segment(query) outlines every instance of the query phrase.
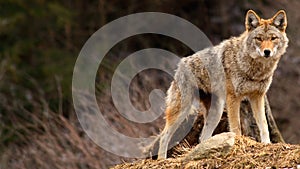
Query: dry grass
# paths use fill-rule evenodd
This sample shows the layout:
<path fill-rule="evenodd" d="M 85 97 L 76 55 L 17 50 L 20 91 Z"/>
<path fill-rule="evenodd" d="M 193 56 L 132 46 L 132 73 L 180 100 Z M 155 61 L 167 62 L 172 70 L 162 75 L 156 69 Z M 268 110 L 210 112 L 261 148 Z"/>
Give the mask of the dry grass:
<path fill-rule="evenodd" d="M 300 145 L 293 145 L 280 143 L 274 144 L 265 144 L 259 143 L 250 139 L 246 137 L 236 137 L 236 142 L 233 148 L 227 155 L 223 156 L 217 154 L 214 156 L 204 159 L 192 161 L 184 161 L 182 157 L 175 158 L 171 158 L 164 160 L 142 160 L 135 163 L 129 163 L 116 166 L 114 169 L 121 169 L 128 168 L 132 169 L 161 168 L 191 168 L 195 169 L 206 168 L 265 168 L 267 167 L 276 168 L 295 167 L 300 164 Z M 187 149 L 186 153 L 191 150 Z"/>
<path fill-rule="evenodd" d="M 60 88 L 57 89 L 59 97 L 58 98 L 59 102 L 57 108 L 50 108 L 49 103 L 45 96 L 44 92 L 40 85 L 33 79 L 27 77 L 32 86 L 28 88 L 18 86 L 13 83 L 9 83 L 14 90 L 10 93 L 18 93 L 22 89 L 29 96 L 11 99 L 9 94 L 0 93 L 0 111 L 4 110 L 1 115 L 0 122 L 0 168 L 5 169 L 91 169 L 107 168 L 112 165 L 118 164 L 122 161 L 120 157 L 114 156 L 102 149 L 86 136 L 77 119 L 75 112 L 71 109 L 66 113 L 62 106 L 62 96 Z"/>
<path fill-rule="evenodd" d="M 1 168 L 17 168 L 21 169 L 30 168 L 57 169 L 78 168 L 103 168 L 99 159 L 103 159 L 103 152 L 93 143 L 88 139 L 83 137 L 78 129 L 74 123 L 73 124 L 63 116 L 56 113 L 50 113 L 51 117 L 47 120 L 35 119 L 35 122 L 40 121 L 40 127 L 39 131 L 45 131 L 41 134 L 37 131 L 31 131 L 32 135 L 27 135 L 24 141 L 18 144 L 12 144 L 7 147 L 2 155 Z M 24 130 L 27 127 L 23 126 Z"/>

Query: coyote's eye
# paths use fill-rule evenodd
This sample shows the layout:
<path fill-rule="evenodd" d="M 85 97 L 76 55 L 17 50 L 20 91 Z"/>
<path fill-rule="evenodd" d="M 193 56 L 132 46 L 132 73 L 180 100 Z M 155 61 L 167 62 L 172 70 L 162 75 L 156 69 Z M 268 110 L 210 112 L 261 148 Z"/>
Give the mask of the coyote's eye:
<path fill-rule="evenodd" d="M 272 41 L 277 39 L 279 37 L 274 36 L 272 37 L 271 38 Z"/>
<path fill-rule="evenodd" d="M 257 37 L 255 38 L 256 40 L 261 42 L 262 40 L 262 38 L 261 37 Z"/>

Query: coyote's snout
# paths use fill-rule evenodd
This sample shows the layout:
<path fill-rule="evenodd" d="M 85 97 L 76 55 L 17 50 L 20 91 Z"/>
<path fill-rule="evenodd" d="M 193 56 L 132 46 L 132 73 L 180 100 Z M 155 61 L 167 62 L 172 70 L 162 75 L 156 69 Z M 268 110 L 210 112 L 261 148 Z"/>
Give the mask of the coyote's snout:
<path fill-rule="evenodd" d="M 161 134 L 159 149 L 158 154 L 158 158 L 166 158 L 167 149 L 171 138 L 180 124 L 192 110 L 192 103 L 199 95 L 195 95 L 195 91 L 199 91 L 207 96 L 211 97 L 210 101 L 200 99 L 200 102 L 206 107 L 208 113 L 204 116 L 205 122 L 201 135 L 199 139 L 203 141 L 211 137 L 213 132 L 220 120 L 226 102 L 230 130 L 238 135 L 241 135 L 240 116 L 240 104 L 243 99 L 247 99 L 250 101 L 252 110 L 260 132 L 261 141 L 265 143 L 270 143 L 270 139 L 264 107 L 264 97 L 272 81 L 272 77 L 281 56 L 285 53 L 288 43 L 288 39 L 285 32 L 287 25 L 286 13 L 282 10 L 278 11 L 271 19 L 261 19 L 254 11 L 249 10 L 246 15 L 245 24 L 246 30 L 238 37 L 233 37 L 224 41 L 218 45 L 198 52 L 191 56 L 181 59 L 174 77 L 174 80 L 168 90 L 166 100 L 166 124 L 164 129 Z M 208 67 L 212 65 L 213 69 L 208 69 Z"/>

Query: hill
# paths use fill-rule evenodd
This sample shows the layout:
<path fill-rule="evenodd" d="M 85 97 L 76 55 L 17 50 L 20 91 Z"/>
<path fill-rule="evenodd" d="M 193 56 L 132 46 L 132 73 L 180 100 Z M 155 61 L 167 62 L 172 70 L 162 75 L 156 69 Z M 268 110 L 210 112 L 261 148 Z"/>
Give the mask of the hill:
<path fill-rule="evenodd" d="M 217 151 L 199 159 L 192 152 L 196 149 L 183 147 L 177 152 L 181 152 L 173 158 L 169 158 L 165 160 L 151 160 L 153 159 L 140 160 L 133 163 L 127 163 L 115 166 L 113 169 L 122 169 L 126 168 L 131 169 L 143 169 L 150 168 L 154 169 L 169 168 L 191 168 L 195 169 L 206 168 L 296 168 L 300 168 L 300 145 L 294 145 L 282 143 L 270 144 L 265 144 L 257 142 L 247 137 L 241 136 L 236 136 L 234 145 L 233 145 L 228 153 L 221 153 L 224 151 Z"/>

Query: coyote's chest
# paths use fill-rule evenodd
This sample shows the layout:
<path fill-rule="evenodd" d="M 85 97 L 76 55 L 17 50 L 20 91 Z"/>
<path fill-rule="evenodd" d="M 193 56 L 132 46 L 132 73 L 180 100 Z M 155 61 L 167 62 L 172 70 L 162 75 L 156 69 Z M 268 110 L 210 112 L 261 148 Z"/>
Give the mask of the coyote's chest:
<path fill-rule="evenodd" d="M 249 56 L 242 56 L 238 57 L 230 57 L 225 59 L 227 64 L 225 64 L 226 77 L 227 81 L 226 82 L 229 89 L 237 95 L 241 96 L 245 96 L 253 94 L 265 94 L 269 88 L 272 81 L 272 77 L 275 70 L 277 66 L 278 59 L 270 59 L 258 58 L 254 59 Z"/>
<path fill-rule="evenodd" d="M 264 94 L 268 90 L 272 80 L 272 77 L 267 78 L 260 81 L 254 80 L 250 78 L 243 76 L 239 76 L 232 79 L 230 80 L 232 81 L 227 81 L 227 83 L 231 83 L 233 88 L 234 93 L 239 96 L 246 96 L 254 94 Z"/>

